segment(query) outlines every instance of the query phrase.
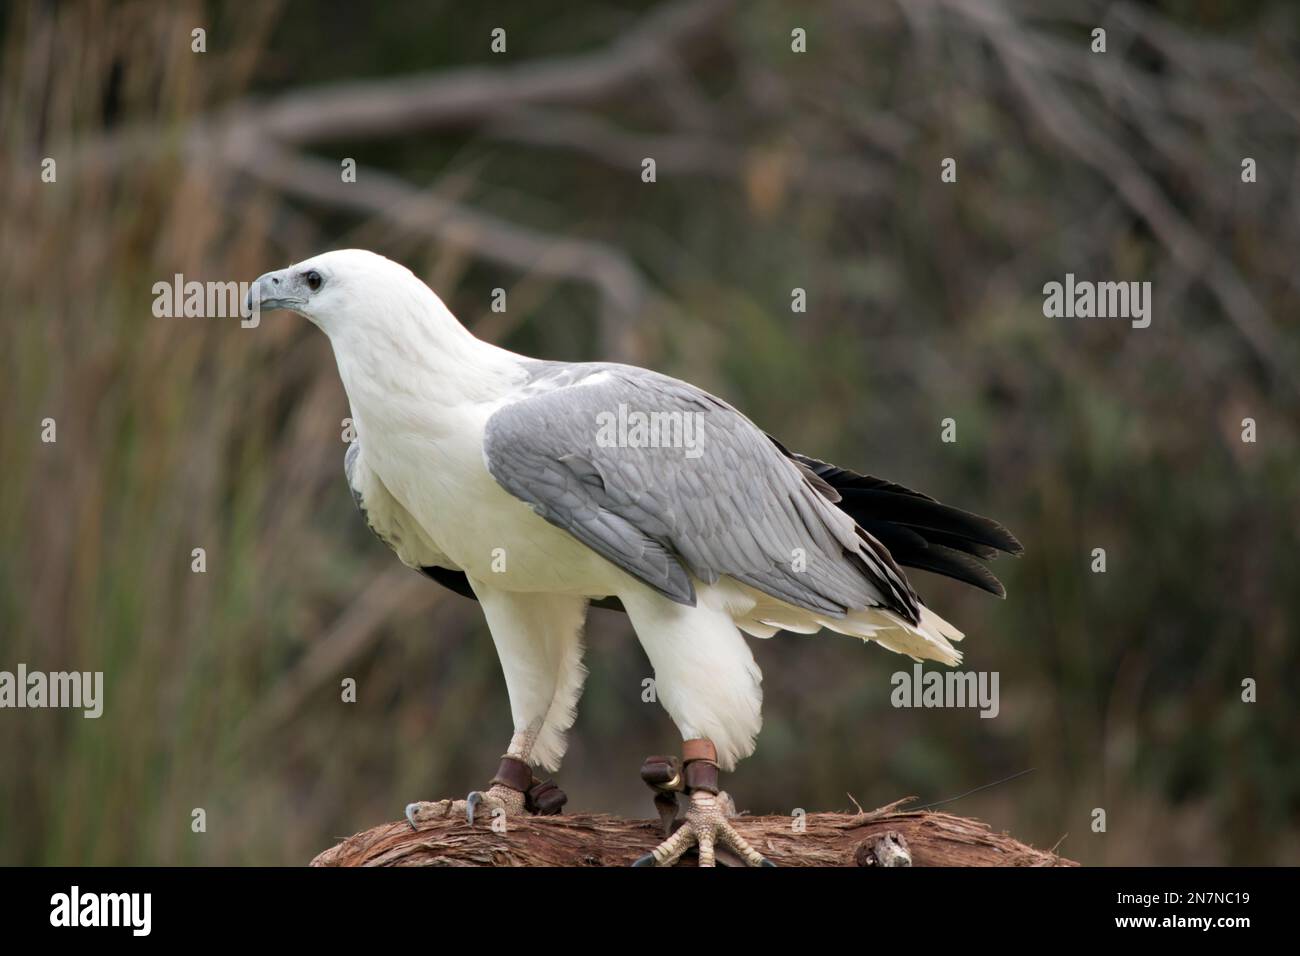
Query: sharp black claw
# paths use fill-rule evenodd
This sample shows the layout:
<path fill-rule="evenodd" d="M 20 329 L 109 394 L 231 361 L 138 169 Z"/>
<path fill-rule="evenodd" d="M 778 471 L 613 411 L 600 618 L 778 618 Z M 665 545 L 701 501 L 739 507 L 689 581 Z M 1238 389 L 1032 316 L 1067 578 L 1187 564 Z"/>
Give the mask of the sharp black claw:
<path fill-rule="evenodd" d="M 484 798 L 483 794 L 479 791 L 473 791 L 466 797 L 466 811 L 467 821 L 469 825 L 473 826 L 476 808 L 483 802 Z"/>
<path fill-rule="evenodd" d="M 632 867 L 644 867 L 648 866 L 653 867 L 655 864 L 655 859 L 653 853 L 647 853 L 633 862 Z"/>
<path fill-rule="evenodd" d="M 776 867 L 776 864 L 769 860 L 764 857 L 760 865 L 762 867 Z"/>

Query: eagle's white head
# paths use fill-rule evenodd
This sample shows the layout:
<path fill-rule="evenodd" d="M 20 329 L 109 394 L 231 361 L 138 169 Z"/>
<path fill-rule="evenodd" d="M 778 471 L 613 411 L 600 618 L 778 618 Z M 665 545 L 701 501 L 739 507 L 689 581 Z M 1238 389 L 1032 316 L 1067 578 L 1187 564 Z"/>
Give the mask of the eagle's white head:
<path fill-rule="evenodd" d="M 259 277 L 249 290 L 249 304 L 264 310 L 282 308 L 303 315 L 329 336 L 349 395 L 367 386 L 408 390 L 425 379 L 438 382 L 440 390 L 473 394 L 481 390 L 474 379 L 504 371 L 519 358 L 476 339 L 462 326 L 437 295 L 407 267 L 367 250 L 346 249 L 327 252 Z"/>
<path fill-rule="evenodd" d="M 374 326 L 377 320 L 391 325 L 409 314 L 451 318 L 450 313 L 432 290 L 404 266 L 370 251 L 358 249 L 346 249 L 327 252 L 259 277 L 250 290 L 250 304 L 265 309 L 285 308 L 306 317 L 332 337 L 346 333 L 350 328 Z"/>

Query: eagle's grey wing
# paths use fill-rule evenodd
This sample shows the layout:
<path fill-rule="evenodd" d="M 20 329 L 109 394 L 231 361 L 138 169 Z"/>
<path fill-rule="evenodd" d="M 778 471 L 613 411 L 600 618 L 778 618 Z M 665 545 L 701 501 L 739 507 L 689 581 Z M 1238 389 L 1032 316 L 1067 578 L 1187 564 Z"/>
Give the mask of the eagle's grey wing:
<path fill-rule="evenodd" d="M 866 607 L 886 607 L 914 624 L 919 618 L 919 600 L 885 548 L 832 504 L 815 475 L 785 456 L 761 430 L 728 404 L 689 384 L 639 368 L 608 364 L 545 366 L 520 399 L 494 412 L 486 426 L 484 453 L 488 471 L 508 492 L 532 505 L 535 512 L 679 604 L 694 604 L 693 576 L 711 584 L 726 575 L 790 604 L 833 616 Z M 616 441 L 620 407 L 627 422 L 637 412 L 677 427 L 678 447 L 651 447 Z M 698 440 L 695 448 L 681 447 L 693 434 Z"/>

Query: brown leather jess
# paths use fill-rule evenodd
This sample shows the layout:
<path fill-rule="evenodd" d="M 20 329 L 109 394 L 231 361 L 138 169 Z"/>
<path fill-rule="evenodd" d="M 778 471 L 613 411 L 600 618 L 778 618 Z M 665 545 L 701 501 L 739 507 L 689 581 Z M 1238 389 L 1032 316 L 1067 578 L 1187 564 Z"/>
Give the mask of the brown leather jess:
<path fill-rule="evenodd" d="M 551 781 L 539 781 L 534 776 L 532 770 L 526 762 L 510 755 L 503 755 L 497 772 L 491 781 L 491 785 L 499 785 L 525 794 L 525 807 L 529 812 L 540 815 L 553 815 L 561 813 L 563 807 L 567 802 L 567 795 Z"/>
<path fill-rule="evenodd" d="M 685 767 L 685 780 L 687 792 L 699 790 L 715 794 L 719 793 L 719 771 L 716 748 L 712 742 L 704 737 L 683 741 L 683 760 Z"/>
<path fill-rule="evenodd" d="M 510 755 L 504 755 L 495 776 L 491 780 L 492 785 L 498 784 L 517 791 L 526 792 L 531 788 L 533 781 L 532 770 L 526 762 Z"/>
<path fill-rule="evenodd" d="M 679 791 L 683 789 L 682 763 L 679 758 L 672 756 L 652 756 L 646 758 L 641 770 L 642 779 L 650 786 L 658 791 L 665 792 Z"/>
<path fill-rule="evenodd" d="M 706 738 L 696 738 L 683 741 L 682 747 L 683 761 L 687 763 L 698 760 L 704 760 L 717 763 L 717 751 L 712 741 Z"/>

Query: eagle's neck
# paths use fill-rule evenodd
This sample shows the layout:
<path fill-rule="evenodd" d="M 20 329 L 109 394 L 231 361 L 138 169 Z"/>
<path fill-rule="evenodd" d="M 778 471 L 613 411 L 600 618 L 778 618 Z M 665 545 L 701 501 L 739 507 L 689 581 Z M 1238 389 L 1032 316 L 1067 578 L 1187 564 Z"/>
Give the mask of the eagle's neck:
<path fill-rule="evenodd" d="M 509 393 L 524 377 L 522 357 L 477 339 L 459 323 L 437 296 L 421 283 L 366 310 L 365 315 L 329 332 L 341 378 L 359 428 L 378 426 L 386 431 L 413 432 L 436 437 L 462 426 L 465 419 Z"/>

